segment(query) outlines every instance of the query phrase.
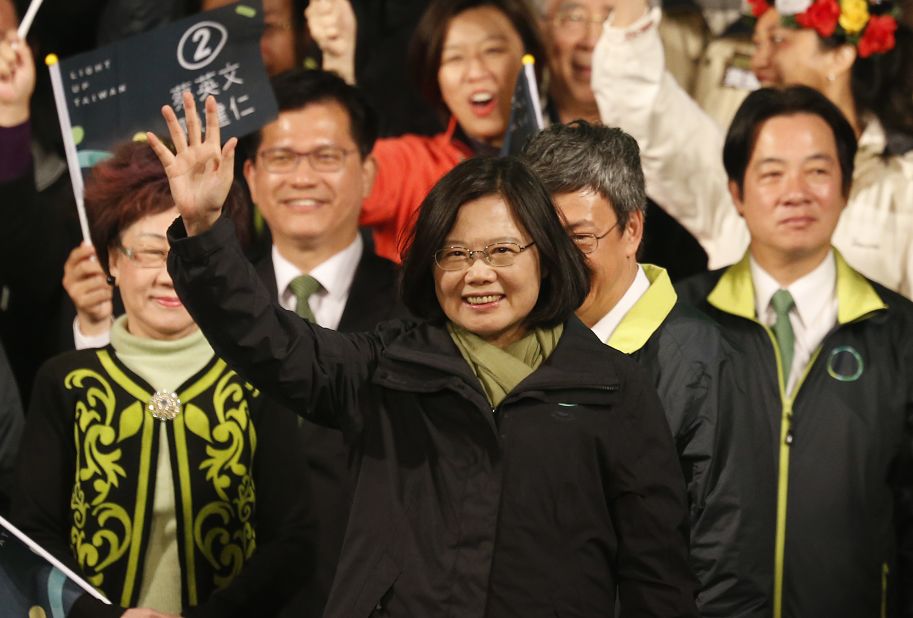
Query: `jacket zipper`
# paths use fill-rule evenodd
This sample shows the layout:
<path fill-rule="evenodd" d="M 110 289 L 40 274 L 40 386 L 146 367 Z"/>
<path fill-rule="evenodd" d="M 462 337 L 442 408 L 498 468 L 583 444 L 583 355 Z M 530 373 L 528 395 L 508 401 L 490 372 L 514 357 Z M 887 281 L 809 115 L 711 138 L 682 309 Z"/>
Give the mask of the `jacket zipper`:
<path fill-rule="evenodd" d="M 881 607 L 880 618 L 887 618 L 887 608 L 888 586 L 890 571 L 889 565 L 887 563 L 883 563 L 882 568 L 882 575 L 881 582 L 882 586 L 881 595 Z"/>
<path fill-rule="evenodd" d="M 782 618 L 782 606 L 788 493 L 789 477 L 790 450 L 796 438 L 793 426 L 793 403 L 817 358 L 823 346 L 824 340 L 811 357 L 792 391 L 787 395 L 788 376 L 783 376 L 781 356 L 775 336 L 769 327 L 755 320 L 763 328 L 770 338 L 774 352 L 781 408 L 781 424 L 779 445 L 775 547 L 774 599 L 773 618 Z"/>

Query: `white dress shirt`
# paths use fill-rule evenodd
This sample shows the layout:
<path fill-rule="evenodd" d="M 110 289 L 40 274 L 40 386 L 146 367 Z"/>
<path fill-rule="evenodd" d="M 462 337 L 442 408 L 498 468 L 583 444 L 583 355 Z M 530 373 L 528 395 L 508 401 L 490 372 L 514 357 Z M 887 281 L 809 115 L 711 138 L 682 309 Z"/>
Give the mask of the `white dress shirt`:
<path fill-rule="evenodd" d="M 837 324 L 838 304 L 836 294 L 836 263 L 832 250 L 818 267 L 785 288 L 793 297 L 794 305 L 789 314 L 795 342 L 793 360 L 787 382 L 787 392 L 791 393 L 804 373 L 808 363 L 826 335 Z M 782 286 L 750 257 L 750 269 L 755 291 L 756 312 L 759 322 L 772 327 L 777 317 L 771 305 L 771 298 Z"/>
<path fill-rule="evenodd" d="M 625 316 L 637 302 L 648 290 L 650 286 L 650 282 L 642 267 L 638 263 L 636 275 L 630 286 L 612 309 L 594 325 L 591 329 L 603 343 L 607 343 Z"/>
<path fill-rule="evenodd" d="M 323 287 L 309 297 L 309 304 L 317 324 L 326 328 L 337 329 L 347 302 L 355 271 L 363 253 L 363 244 L 360 234 L 356 234 L 355 240 L 347 247 L 312 269 L 308 274 L 316 279 Z M 281 255 L 274 244 L 271 251 L 280 305 L 284 308 L 292 311 L 296 310 L 296 298 L 289 288 L 289 283 L 296 277 L 304 273 Z"/>

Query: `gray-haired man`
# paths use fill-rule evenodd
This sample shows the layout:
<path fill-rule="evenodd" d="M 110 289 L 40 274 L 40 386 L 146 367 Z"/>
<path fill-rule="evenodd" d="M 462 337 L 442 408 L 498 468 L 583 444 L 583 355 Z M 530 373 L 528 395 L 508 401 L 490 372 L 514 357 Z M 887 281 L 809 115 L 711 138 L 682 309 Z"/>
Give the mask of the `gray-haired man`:
<path fill-rule="evenodd" d="M 546 185 L 565 220 L 568 232 L 586 255 L 593 272 L 590 294 L 576 314 L 603 342 L 633 357 L 653 378 L 677 446 L 689 496 L 691 515 L 692 566 L 702 585 L 698 601 L 703 616 L 760 616 L 765 599 L 755 582 L 744 576 L 737 551 L 731 543 L 740 525 L 739 506 L 744 489 L 725 464 L 726 445 L 734 429 L 731 422 L 733 391 L 737 386 L 729 374 L 729 348 L 715 323 L 696 310 L 679 302 L 665 269 L 636 261 L 643 234 L 646 197 L 637 141 L 622 131 L 577 120 L 569 125 L 553 125 L 538 135 L 526 146 L 525 157 Z"/>

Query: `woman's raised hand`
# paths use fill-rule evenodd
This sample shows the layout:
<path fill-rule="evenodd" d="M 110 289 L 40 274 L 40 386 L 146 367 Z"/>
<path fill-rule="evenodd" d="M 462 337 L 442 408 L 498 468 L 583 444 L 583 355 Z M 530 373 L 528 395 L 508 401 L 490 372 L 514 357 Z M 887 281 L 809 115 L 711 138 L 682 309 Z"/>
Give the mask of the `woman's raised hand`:
<path fill-rule="evenodd" d="M 349 84 L 355 84 L 355 56 L 357 25 L 356 18 L 349 0 L 312 0 L 305 11 L 305 16 L 311 36 L 320 48 L 323 55 L 322 69 L 335 72 Z"/>
<path fill-rule="evenodd" d="M 235 150 L 238 140 L 232 137 L 221 148 L 217 108 L 215 100 L 212 96 L 207 97 L 205 104 L 206 132 L 203 140 L 200 121 L 193 96 L 190 92 L 184 92 L 183 99 L 186 127 L 186 135 L 171 106 L 163 106 L 162 112 L 175 148 L 174 154 L 152 133 L 147 133 L 148 140 L 163 166 L 168 178 L 173 200 L 182 217 L 187 234 L 191 236 L 204 232 L 213 226 L 219 217 L 233 180 Z"/>

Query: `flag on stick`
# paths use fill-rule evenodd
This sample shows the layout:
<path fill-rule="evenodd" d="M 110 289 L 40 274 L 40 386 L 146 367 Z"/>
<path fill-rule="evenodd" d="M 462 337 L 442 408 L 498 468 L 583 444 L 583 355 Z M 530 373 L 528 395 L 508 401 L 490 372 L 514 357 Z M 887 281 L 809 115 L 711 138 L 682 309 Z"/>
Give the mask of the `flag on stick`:
<path fill-rule="evenodd" d="M 32 616 L 46 616 L 50 618 L 65 618 L 77 599 L 87 593 L 110 606 L 108 600 L 84 580 L 74 573 L 5 519 L 0 516 L 0 600 L 0 618 L 22 618 Z"/>
<path fill-rule="evenodd" d="M 162 105 L 172 105 L 183 123 L 183 92 L 191 91 L 198 106 L 210 95 L 216 99 L 221 137 L 226 140 L 253 132 L 277 116 L 277 107 L 260 54 L 260 40 L 263 29 L 263 10 L 260 0 L 246 0 L 177 21 L 152 31 L 121 40 L 104 47 L 49 64 L 60 122 L 78 208 L 82 201 L 82 179 L 76 171 L 88 169 L 111 154 L 117 144 L 134 139 L 145 139 L 146 130 L 167 136 L 167 128 L 161 115 Z M 82 232 L 88 238 L 87 225 Z"/>
<path fill-rule="evenodd" d="M 535 61 L 532 55 L 526 53 L 522 60 L 523 65 L 516 84 L 512 99 L 510 120 L 501 151 L 502 156 L 521 152 L 527 141 L 544 127 L 534 66 Z"/>
<path fill-rule="evenodd" d="M 18 36 L 22 39 L 25 40 L 27 36 L 36 15 L 39 9 L 42 4 L 43 0 L 32 0 L 21 22 L 17 31 Z"/>

